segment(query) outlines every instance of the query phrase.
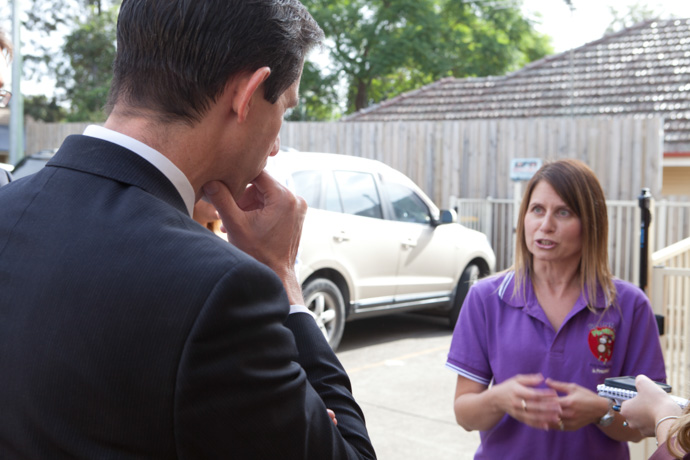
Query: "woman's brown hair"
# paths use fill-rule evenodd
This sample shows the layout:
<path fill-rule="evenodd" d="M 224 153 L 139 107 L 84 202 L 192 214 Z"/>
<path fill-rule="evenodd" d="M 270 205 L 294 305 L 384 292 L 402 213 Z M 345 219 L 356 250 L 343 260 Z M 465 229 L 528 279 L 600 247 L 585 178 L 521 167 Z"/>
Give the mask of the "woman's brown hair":
<path fill-rule="evenodd" d="M 670 453 L 675 457 L 681 459 L 690 452 L 690 406 L 687 407 L 684 413 L 677 421 L 669 432 L 668 437 L 667 446 Z"/>

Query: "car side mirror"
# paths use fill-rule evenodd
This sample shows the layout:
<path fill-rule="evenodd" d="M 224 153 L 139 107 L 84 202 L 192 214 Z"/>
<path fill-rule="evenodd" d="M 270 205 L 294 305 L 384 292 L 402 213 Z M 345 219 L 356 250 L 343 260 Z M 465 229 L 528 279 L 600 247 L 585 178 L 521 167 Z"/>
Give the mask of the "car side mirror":
<path fill-rule="evenodd" d="M 457 213 L 453 210 L 441 210 L 439 219 L 434 222 L 435 226 L 440 225 L 453 223 L 457 223 Z"/>

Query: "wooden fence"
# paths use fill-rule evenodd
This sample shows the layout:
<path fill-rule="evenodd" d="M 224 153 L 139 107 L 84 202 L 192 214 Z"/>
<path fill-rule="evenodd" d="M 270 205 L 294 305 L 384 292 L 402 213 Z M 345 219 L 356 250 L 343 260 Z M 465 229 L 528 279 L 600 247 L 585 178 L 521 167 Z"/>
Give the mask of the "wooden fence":
<path fill-rule="evenodd" d="M 656 198 L 661 194 L 663 135 L 662 120 L 658 118 L 617 117 L 613 118 L 588 117 L 584 118 L 548 118 L 427 122 L 310 123 L 306 122 L 285 123 L 281 131 L 282 144 L 299 150 L 338 153 L 377 159 L 403 172 L 410 177 L 441 207 L 448 207 L 450 196 L 465 198 L 513 198 L 513 186 L 509 180 L 510 159 L 523 157 L 551 160 L 568 157 L 583 160 L 594 170 L 601 182 L 608 199 L 630 200 L 638 195 L 642 187 L 648 187 Z"/>
<path fill-rule="evenodd" d="M 514 210 L 517 203 L 511 199 L 493 199 L 454 199 L 451 207 L 457 211 L 459 222 L 469 228 L 483 232 L 487 235 L 497 256 L 496 269 L 503 270 L 512 265 L 514 248 Z M 639 278 L 640 252 L 640 211 L 637 201 L 625 200 L 607 200 L 609 223 L 608 248 L 610 263 L 614 275 L 637 285 Z M 653 252 L 690 236 L 690 202 L 655 201 L 653 206 L 649 245 Z"/>
<path fill-rule="evenodd" d="M 285 122 L 281 130 L 281 144 L 301 150 L 339 153 L 377 159 L 403 172 L 410 177 L 441 207 L 450 207 L 450 196 L 465 198 L 512 198 L 513 186 L 509 180 L 510 159 L 527 157 L 548 160 L 570 157 L 583 160 L 595 171 L 603 186 L 607 199 L 631 200 L 638 195 L 642 187 L 648 187 L 656 198 L 661 193 L 663 131 L 661 118 L 603 117 L 582 118 L 548 118 L 427 122 L 371 122 L 367 123 L 339 122 L 327 123 Z M 58 147 L 66 135 L 83 132 L 86 123 L 53 124 L 27 122 L 27 152 L 32 153 L 42 149 Z"/>
<path fill-rule="evenodd" d="M 72 134 L 81 134 L 90 123 L 47 123 L 28 120 L 25 123 L 26 136 L 25 147 L 26 154 L 32 154 L 44 149 L 51 149 L 59 147 L 62 143 L 65 137 Z"/>
<path fill-rule="evenodd" d="M 688 238 L 656 252 L 652 256 L 653 271 L 652 282 L 652 304 L 657 314 L 665 315 L 666 321 L 666 333 L 662 340 L 664 350 L 668 381 L 672 384 L 675 394 L 685 397 L 690 397 L 690 347 L 688 343 L 688 337 L 690 333 L 690 315 L 687 310 L 690 303 L 690 238 Z"/>

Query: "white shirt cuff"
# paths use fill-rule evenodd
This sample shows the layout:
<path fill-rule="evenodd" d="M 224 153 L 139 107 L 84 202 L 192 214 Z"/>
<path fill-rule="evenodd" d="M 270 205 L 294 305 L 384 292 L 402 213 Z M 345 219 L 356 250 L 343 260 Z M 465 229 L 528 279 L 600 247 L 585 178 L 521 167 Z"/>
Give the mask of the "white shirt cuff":
<path fill-rule="evenodd" d="M 313 317 L 314 319 L 314 315 L 306 306 L 300 305 L 291 305 L 289 314 L 302 313 L 306 313 Z"/>

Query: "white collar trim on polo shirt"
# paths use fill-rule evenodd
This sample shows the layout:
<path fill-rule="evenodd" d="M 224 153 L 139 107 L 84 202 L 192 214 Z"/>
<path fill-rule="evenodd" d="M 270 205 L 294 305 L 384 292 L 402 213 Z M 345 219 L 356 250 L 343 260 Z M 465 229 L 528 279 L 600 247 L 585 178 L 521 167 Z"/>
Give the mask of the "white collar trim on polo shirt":
<path fill-rule="evenodd" d="M 498 296 L 502 299 L 504 299 L 504 296 L 507 289 L 514 276 L 515 272 L 511 270 L 504 278 L 499 288 Z"/>
<path fill-rule="evenodd" d="M 89 125 L 85 130 L 83 134 L 87 136 L 105 140 L 121 146 L 137 154 L 150 163 L 163 173 L 173 184 L 182 198 L 184 202 L 190 217 L 192 216 L 195 199 L 195 194 L 192 185 L 182 171 L 171 161 L 161 153 L 145 144 L 127 135 L 96 125 Z"/>

